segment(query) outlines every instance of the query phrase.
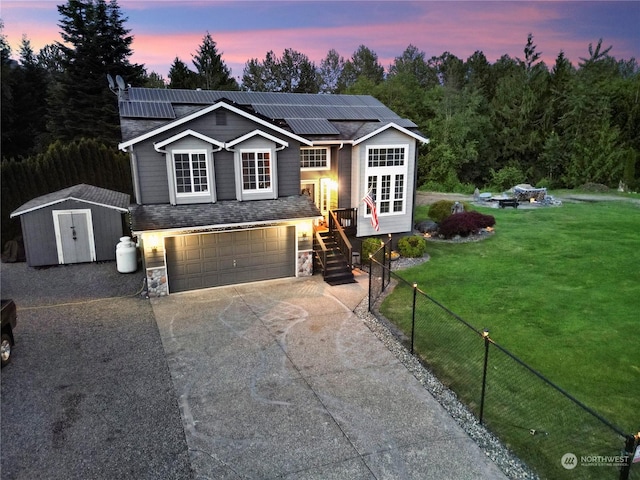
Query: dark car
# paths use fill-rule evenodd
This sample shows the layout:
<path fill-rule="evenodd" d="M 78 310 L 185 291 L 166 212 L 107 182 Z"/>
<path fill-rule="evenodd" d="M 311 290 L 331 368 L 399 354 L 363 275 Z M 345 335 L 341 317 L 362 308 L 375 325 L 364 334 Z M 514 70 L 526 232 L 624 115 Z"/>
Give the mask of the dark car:
<path fill-rule="evenodd" d="M 1 366 L 4 367 L 10 362 L 12 349 L 15 344 L 13 332 L 17 324 L 16 306 L 13 300 L 7 299 L 1 299 L 1 337 L 0 350 Z"/>

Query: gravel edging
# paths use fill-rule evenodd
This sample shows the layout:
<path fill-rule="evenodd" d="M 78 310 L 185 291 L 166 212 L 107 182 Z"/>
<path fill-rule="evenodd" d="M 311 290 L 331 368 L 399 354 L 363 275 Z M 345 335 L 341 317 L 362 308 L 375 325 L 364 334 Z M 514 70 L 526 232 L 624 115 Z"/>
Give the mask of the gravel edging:
<path fill-rule="evenodd" d="M 376 310 L 377 316 L 368 311 L 368 295 L 354 310 L 354 314 L 371 330 L 396 357 L 433 396 L 497 466 L 512 480 L 536 480 L 540 478 L 502 443 L 496 436 L 486 429 L 466 406 L 458 400 L 454 392 L 446 387 L 415 357 L 406 348 L 391 331 L 393 324 Z M 395 285 L 394 280 L 387 290 L 392 290 Z"/>

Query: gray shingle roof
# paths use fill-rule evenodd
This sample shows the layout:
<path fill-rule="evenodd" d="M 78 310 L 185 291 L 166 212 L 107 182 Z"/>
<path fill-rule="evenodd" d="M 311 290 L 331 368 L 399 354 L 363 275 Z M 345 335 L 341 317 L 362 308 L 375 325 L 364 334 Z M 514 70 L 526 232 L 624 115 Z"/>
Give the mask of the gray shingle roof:
<path fill-rule="evenodd" d="M 130 202 L 130 196 L 127 194 L 86 184 L 79 184 L 74 186 L 67 188 L 35 198 L 27 202 L 10 214 L 12 218 L 34 210 L 65 201 L 71 199 L 118 210 L 127 213 Z"/>
<path fill-rule="evenodd" d="M 271 200 L 237 201 L 223 201 L 207 204 L 169 205 L 165 204 L 153 205 L 135 205 L 131 206 L 132 220 L 132 230 L 136 232 L 156 230 L 161 230 L 204 227 L 221 227 L 232 225 L 284 221 L 297 219 L 321 217 L 321 213 L 309 197 L 302 195 L 285 197 Z"/>

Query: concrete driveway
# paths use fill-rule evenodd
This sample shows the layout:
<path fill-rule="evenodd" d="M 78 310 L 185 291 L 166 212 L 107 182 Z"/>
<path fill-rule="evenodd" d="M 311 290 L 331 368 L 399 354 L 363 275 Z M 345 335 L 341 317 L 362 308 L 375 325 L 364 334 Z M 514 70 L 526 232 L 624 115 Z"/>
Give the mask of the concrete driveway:
<path fill-rule="evenodd" d="M 497 479 L 506 478 L 435 400 L 352 311 L 367 294 L 366 276 L 361 276 L 358 283 L 331 288 L 318 277 L 280 280 L 177 294 L 151 301 L 177 395 L 195 478 L 212 479 L 266 478 L 345 479 Z"/>

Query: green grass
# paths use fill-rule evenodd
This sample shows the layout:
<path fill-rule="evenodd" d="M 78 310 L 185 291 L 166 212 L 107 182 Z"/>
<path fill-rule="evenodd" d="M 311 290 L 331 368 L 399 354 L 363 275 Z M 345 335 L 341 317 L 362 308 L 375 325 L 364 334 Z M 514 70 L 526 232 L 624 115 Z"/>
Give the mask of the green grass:
<path fill-rule="evenodd" d="M 637 432 L 640 407 L 640 212 L 640 206 L 624 202 L 601 202 L 585 204 L 565 204 L 561 207 L 530 209 L 481 209 L 496 217 L 496 235 L 479 243 L 451 244 L 428 242 L 429 262 L 399 273 L 405 280 L 418 282 L 419 288 L 480 330 L 487 327 L 491 338 L 591 408 L 627 432 Z M 603 430 L 553 391 L 524 371 L 518 373 L 515 364 L 495 349 L 492 359 L 485 410 L 488 424 L 525 459 L 536 465 L 552 462 L 560 449 L 570 445 L 580 416 L 582 451 L 575 454 L 596 454 L 611 445 L 611 439 L 602 440 Z M 417 335 L 417 346 L 431 367 L 477 412 L 479 359 L 477 337 L 443 319 L 424 336 Z M 381 311 L 407 331 L 410 324 L 411 289 L 400 286 L 384 301 Z M 546 436 L 547 450 L 532 448 L 533 437 L 525 429 L 533 426 L 555 432 Z M 427 206 L 417 208 L 416 219 L 426 218 Z M 557 465 L 549 470 L 540 468 L 552 478 L 557 472 Z M 590 469 L 601 475 L 601 469 Z"/>

